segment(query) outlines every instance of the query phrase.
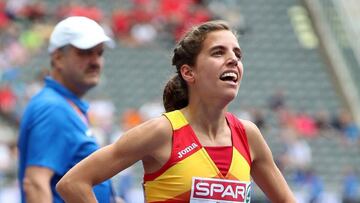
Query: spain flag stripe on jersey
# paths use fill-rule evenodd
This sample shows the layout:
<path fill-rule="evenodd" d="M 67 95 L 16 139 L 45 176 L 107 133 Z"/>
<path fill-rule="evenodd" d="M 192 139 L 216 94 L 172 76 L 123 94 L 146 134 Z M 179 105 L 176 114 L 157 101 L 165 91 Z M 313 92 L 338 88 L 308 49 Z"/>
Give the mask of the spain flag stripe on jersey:
<path fill-rule="evenodd" d="M 189 202 L 190 198 L 193 177 L 213 178 L 243 181 L 250 182 L 250 155 L 246 135 L 242 125 L 239 120 L 235 118 L 232 114 L 227 114 L 226 118 L 231 129 L 233 146 L 231 164 L 227 175 L 224 177 L 219 170 L 216 165 L 198 140 L 194 132 L 181 112 L 177 110 L 165 114 L 171 123 L 173 128 L 173 139 L 171 156 L 166 164 L 158 171 L 154 173 L 144 175 L 144 187 L 146 202 Z"/>

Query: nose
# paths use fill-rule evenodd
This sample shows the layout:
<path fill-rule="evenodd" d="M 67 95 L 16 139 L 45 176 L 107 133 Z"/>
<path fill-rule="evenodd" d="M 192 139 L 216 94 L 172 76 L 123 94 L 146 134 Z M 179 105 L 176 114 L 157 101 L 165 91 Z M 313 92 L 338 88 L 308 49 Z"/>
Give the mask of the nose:
<path fill-rule="evenodd" d="M 235 66 L 239 65 L 238 64 L 238 59 L 235 55 L 231 57 L 228 59 L 228 65 Z"/>
<path fill-rule="evenodd" d="M 239 59 L 236 52 L 232 50 L 231 51 L 229 50 L 226 55 L 227 55 L 227 61 L 228 65 L 236 66 L 238 65 L 238 61 Z"/>
<path fill-rule="evenodd" d="M 98 54 L 94 52 L 93 51 L 89 57 L 92 64 L 97 64 L 97 65 L 101 64 L 101 63 L 103 59 L 103 57 Z"/>

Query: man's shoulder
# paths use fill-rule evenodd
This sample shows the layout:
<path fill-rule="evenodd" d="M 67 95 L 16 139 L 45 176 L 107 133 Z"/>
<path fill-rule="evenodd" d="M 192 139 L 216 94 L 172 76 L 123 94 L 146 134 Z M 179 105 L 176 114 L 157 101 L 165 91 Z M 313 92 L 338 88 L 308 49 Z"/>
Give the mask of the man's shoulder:
<path fill-rule="evenodd" d="M 29 102 L 26 108 L 26 111 L 33 112 L 41 112 L 45 113 L 50 111 L 54 112 L 61 109 L 62 111 L 67 108 L 68 108 L 68 103 L 64 97 L 55 91 L 50 88 L 44 88 L 37 94 L 32 97 Z"/>
<path fill-rule="evenodd" d="M 42 104 L 42 103 L 50 105 L 55 104 L 63 104 L 66 99 L 60 94 L 56 91 L 52 90 L 54 89 L 44 87 L 42 90 L 31 98 L 30 103 L 38 103 Z"/>

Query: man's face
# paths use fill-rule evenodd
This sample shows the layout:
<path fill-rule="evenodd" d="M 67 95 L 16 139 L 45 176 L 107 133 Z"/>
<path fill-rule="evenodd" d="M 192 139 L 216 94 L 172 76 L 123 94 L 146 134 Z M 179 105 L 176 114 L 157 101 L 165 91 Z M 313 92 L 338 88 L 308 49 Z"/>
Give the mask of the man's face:
<path fill-rule="evenodd" d="M 63 49 L 65 50 L 60 50 L 60 57 L 58 57 L 56 68 L 60 71 L 60 75 L 62 79 L 62 83 L 70 90 L 77 94 L 83 95 L 86 91 L 95 86 L 99 83 L 101 72 L 103 68 L 104 61 L 103 54 L 104 50 L 104 46 L 102 43 L 92 48 L 84 50 L 83 49 L 79 49 L 73 46 L 68 46 Z"/>

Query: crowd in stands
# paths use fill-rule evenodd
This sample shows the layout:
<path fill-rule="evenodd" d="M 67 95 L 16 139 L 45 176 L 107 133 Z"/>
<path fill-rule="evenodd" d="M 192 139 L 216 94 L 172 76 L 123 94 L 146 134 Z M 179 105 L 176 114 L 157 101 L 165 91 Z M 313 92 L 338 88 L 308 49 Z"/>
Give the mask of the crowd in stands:
<path fill-rule="evenodd" d="M 32 81 L 26 81 L 29 83 L 23 84 L 13 82 L 21 77 L 21 70 L 26 68 L 26 63 L 39 52 L 43 52 L 46 47 L 46 43 L 49 37 L 54 24 L 65 17 L 77 15 L 86 16 L 98 22 L 104 27 L 107 32 L 121 43 L 131 46 L 144 46 L 156 42 L 157 40 L 166 41 L 172 44 L 181 34 L 186 29 L 191 25 L 209 20 L 213 18 L 209 10 L 203 5 L 201 1 L 193 0 L 178 1 L 172 0 L 137 0 L 129 1 L 130 8 L 115 7 L 110 11 L 103 11 L 94 2 L 80 1 L 63 1 L 57 4 L 55 8 L 48 5 L 46 1 L 20 0 L 14 0 L 10 1 L 0 0 L 0 75 L 1 79 L 0 88 L 0 112 L 2 116 L 8 120 L 18 122 L 24 102 L 18 101 L 25 101 L 30 97 L 25 92 L 33 92 L 33 86 Z M 46 70 L 49 67 L 41 67 Z M 38 81 L 35 81 L 35 87 Z"/>
<path fill-rule="evenodd" d="M 166 41 L 171 45 L 190 25 L 216 18 L 225 9 L 220 5 L 215 3 L 207 4 L 200 0 L 133 0 L 130 7 L 114 7 L 111 12 L 102 10 L 95 4 L 77 1 L 65 1 L 52 8 L 45 1 L 25 0 L 0 0 L 0 116 L 6 123 L 17 127 L 24 107 L 29 98 L 41 88 L 43 78 L 47 73 L 48 67 L 42 67 L 32 81 L 21 81 L 21 71 L 27 68 L 26 64 L 32 57 L 46 49 L 46 43 L 55 22 L 67 16 L 78 15 L 86 16 L 95 20 L 103 25 L 109 33 L 120 43 L 130 46 L 145 46 L 162 41 Z M 280 168 L 285 173 L 292 174 L 294 184 L 300 186 L 307 195 L 306 199 L 313 203 L 325 189 L 320 176 L 312 168 L 312 150 L 308 142 L 320 136 L 328 136 L 335 139 L 339 139 L 339 145 L 360 147 L 360 130 L 352 118 L 350 113 L 342 109 L 337 112 L 331 112 L 321 109 L 316 112 L 308 112 L 298 109 L 293 109 L 286 104 L 286 96 L 283 90 L 274 90 L 274 94 L 269 98 L 268 105 L 265 110 L 253 109 L 239 113 L 240 117 L 248 118 L 257 124 L 262 131 L 271 128 L 279 128 L 283 149 L 281 156 L 275 157 Z M 137 109 L 131 108 L 127 110 L 121 115 L 116 114 L 117 110 L 109 98 L 95 98 L 91 102 L 90 120 L 101 144 L 105 145 L 120 137 L 122 132 L 148 119 L 161 114 L 164 110 L 159 102 L 150 101 Z M 5 186 L 16 186 L 16 137 L 12 140 L 3 140 L 0 132 L 0 202 L 5 202 L 4 197 Z M 344 202 L 356 202 L 355 198 L 359 198 L 360 186 L 358 170 L 349 166 L 344 173 Z M 246 26 L 241 15 L 230 11 L 222 13 L 242 32 Z M 119 180 L 121 186 L 130 185 L 133 180 L 134 171 L 130 168 Z M 271 125 L 266 114 L 271 113 L 276 119 L 276 126 Z M 130 187 L 118 187 L 118 194 L 126 195 L 124 191 Z"/>

